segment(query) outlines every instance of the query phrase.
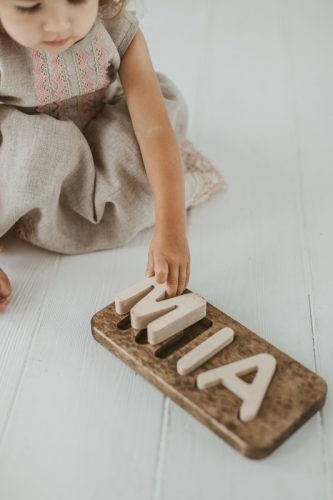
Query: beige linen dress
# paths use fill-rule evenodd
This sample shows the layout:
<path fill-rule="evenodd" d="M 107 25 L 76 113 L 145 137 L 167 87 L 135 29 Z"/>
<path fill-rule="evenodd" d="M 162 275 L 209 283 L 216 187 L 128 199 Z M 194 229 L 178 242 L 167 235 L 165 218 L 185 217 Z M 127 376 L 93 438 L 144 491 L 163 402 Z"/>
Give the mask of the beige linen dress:
<path fill-rule="evenodd" d="M 59 55 L 55 55 L 22 46 L 5 34 L 0 34 L 0 237 L 10 230 L 19 237 L 39 247 L 65 254 L 72 254 L 112 248 L 123 245 L 130 240 L 140 231 L 154 224 L 154 205 L 151 190 L 118 75 L 120 61 L 138 29 L 138 20 L 133 12 L 127 11 L 121 19 L 106 23 L 99 16 L 87 36 Z M 181 149 L 184 168 L 187 208 L 196 205 L 224 187 L 224 180 L 214 166 L 186 140 L 187 110 L 185 101 L 175 84 L 163 74 L 157 73 L 169 117 Z"/>

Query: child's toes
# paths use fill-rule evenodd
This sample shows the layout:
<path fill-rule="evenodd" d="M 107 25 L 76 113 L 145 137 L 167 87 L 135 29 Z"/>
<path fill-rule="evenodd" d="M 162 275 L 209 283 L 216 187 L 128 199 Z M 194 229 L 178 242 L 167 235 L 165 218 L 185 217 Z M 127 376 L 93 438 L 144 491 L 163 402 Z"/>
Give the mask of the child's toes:
<path fill-rule="evenodd" d="M 0 302 L 0 312 L 4 312 L 6 309 L 9 303 L 9 299 L 8 299 L 4 302 Z"/>
<path fill-rule="evenodd" d="M 4 310 L 8 304 L 11 296 L 12 291 L 11 286 L 9 280 L 7 276 L 1 268 L 0 270 L 0 311 Z"/>

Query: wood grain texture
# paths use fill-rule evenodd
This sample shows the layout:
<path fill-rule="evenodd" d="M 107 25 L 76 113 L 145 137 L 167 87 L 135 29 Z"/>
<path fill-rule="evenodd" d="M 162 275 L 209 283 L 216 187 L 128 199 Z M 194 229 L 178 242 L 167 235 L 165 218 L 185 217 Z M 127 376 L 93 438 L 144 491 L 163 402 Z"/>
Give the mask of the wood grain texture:
<path fill-rule="evenodd" d="M 144 330 L 136 330 L 131 327 L 128 316 L 118 315 L 115 310 L 115 304 L 113 303 L 94 315 L 91 321 L 93 335 L 96 340 L 148 380 L 183 408 L 245 456 L 252 458 L 263 458 L 273 451 L 315 413 L 323 406 L 328 386 L 322 378 L 260 337 L 250 330 L 207 302 L 207 316 L 204 320 L 208 328 L 199 335 L 200 321 L 173 337 L 172 351 L 165 359 L 161 358 L 161 352 L 166 349 L 170 349 L 170 340 L 157 346 L 145 343 Z M 196 376 L 203 371 L 215 368 L 262 352 L 272 354 L 277 359 L 277 369 L 256 419 L 245 424 L 239 420 L 239 399 L 233 394 L 222 386 L 216 386 L 204 391 L 199 391 L 196 386 Z M 178 359 L 223 327 L 231 327 L 235 333 L 234 342 L 188 376 L 178 375 L 176 368 Z M 187 336 L 188 343 L 183 345 Z"/>

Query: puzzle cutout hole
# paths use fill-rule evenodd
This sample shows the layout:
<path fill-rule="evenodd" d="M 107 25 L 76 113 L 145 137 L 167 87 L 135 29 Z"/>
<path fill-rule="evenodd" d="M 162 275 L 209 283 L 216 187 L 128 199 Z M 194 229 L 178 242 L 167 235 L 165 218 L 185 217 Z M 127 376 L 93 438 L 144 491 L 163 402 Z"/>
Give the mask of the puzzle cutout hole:
<path fill-rule="evenodd" d="M 210 328 L 214 323 L 206 317 L 174 335 L 168 340 L 164 342 L 162 346 L 157 349 L 154 354 L 157 358 L 164 359 L 168 357 L 182 347 L 202 334 Z M 136 343 L 142 345 L 148 345 L 147 328 L 140 330 L 132 330 L 137 331 L 134 337 Z M 117 323 L 117 329 L 121 331 L 126 331 L 132 328 L 130 314 L 128 314 Z"/>
<path fill-rule="evenodd" d="M 132 328 L 131 325 L 130 314 L 127 315 L 117 323 L 117 329 L 123 331 L 128 330 Z"/>
<path fill-rule="evenodd" d="M 172 337 L 167 341 L 159 348 L 155 352 L 155 356 L 161 359 L 165 359 L 174 353 L 179 349 L 193 340 L 202 334 L 210 328 L 214 324 L 211 320 L 205 317 L 180 332 Z"/>
<path fill-rule="evenodd" d="M 138 330 L 138 332 L 135 336 L 135 342 L 141 345 L 147 345 L 148 343 L 148 339 L 147 328 L 140 330 Z"/>

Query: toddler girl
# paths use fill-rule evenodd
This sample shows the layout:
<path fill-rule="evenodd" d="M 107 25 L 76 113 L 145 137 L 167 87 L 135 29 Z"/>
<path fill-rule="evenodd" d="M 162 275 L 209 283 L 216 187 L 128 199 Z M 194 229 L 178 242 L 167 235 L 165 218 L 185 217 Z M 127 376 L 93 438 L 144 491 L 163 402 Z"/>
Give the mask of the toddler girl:
<path fill-rule="evenodd" d="M 181 93 L 172 81 L 164 75 L 154 71 L 146 43 L 135 14 L 126 9 L 126 0 L 0 0 L 0 237 L 9 231 L 32 244 L 51 251 L 73 254 L 113 248 L 123 245 L 143 229 L 156 225 L 149 249 L 146 276 L 154 275 L 159 283 L 167 282 L 167 297 L 183 293 L 189 280 L 190 256 L 186 233 L 186 209 L 200 203 L 224 186 L 223 177 L 186 139 L 187 109 Z M 0 269 L 0 310 L 4 310 L 10 298 L 11 286 L 5 272 Z"/>

